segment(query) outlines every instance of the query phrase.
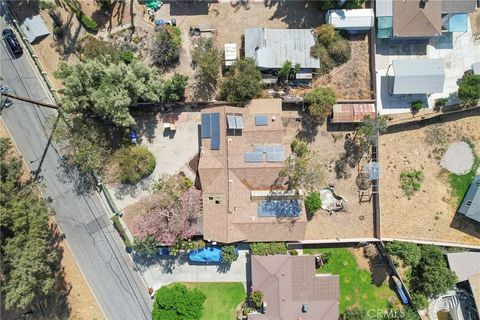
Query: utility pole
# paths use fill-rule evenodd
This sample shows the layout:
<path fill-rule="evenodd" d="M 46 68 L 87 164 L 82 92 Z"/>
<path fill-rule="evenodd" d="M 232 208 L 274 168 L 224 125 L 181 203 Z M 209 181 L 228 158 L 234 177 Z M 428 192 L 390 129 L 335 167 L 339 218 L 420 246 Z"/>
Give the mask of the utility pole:
<path fill-rule="evenodd" d="M 0 93 L 2 97 L 6 97 L 7 98 L 1 100 L 0 106 L 1 108 L 10 106 L 12 103 L 8 98 L 17 100 L 37 105 L 58 110 L 59 106 L 51 104 L 33 100 L 29 99 L 29 98 L 17 96 L 9 93 L 10 90 L 8 86 L 2 85 L 0 87 Z"/>

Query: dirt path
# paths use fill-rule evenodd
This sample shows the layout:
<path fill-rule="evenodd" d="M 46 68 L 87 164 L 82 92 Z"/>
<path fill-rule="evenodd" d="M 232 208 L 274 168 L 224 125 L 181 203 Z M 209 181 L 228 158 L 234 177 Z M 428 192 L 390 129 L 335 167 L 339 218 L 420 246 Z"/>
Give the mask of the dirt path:
<path fill-rule="evenodd" d="M 63 269 L 64 285 L 68 292 L 67 296 L 68 306 L 61 305 L 49 305 L 50 310 L 47 311 L 48 314 L 65 314 L 66 310 L 57 310 L 57 308 L 64 308 L 68 307 L 70 310 L 70 315 L 69 319 L 82 320 L 97 319 L 95 320 L 105 319 L 103 314 L 80 271 L 66 243 L 62 240 L 60 243 L 60 251 L 62 252 L 61 267 Z M 0 120 L 0 138 L 12 138 L 5 127 L 4 122 Z M 28 180 L 30 174 L 25 164 L 23 164 L 23 169 L 22 180 Z M 15 146 L 13 154 L 16 156 L 21 156 Z"/>

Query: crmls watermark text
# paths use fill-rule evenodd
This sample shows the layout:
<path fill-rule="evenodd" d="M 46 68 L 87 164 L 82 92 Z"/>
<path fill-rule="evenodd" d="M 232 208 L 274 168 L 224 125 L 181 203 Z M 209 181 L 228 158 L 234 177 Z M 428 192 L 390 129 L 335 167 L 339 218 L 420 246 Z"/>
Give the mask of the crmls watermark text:
<path fill-rule="evenodd" d="M 367 312 L 367 316 L 368 318 L 377 319 L 384 319 L 382 318 L 386 317 L 389 319 L 401 319 L 405 318 L 405 313 L 403 310 L 395 309 L 386 310 L 384 309 L 369 309 Z"/>

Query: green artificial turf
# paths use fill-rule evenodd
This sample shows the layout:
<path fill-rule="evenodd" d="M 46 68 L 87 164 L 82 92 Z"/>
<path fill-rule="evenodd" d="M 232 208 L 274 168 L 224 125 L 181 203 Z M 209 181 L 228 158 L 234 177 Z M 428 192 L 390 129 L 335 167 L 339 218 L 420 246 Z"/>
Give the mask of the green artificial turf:
<path fill-rule="evenodd" d="M 448 178 L 452 194 L 456 199 L 458 207 L 461 203 L 466 193 L 469 186 L 472 182 L 474 177 L 475 177 L 477 168 L 480 166 L 480 158 L 476 156 L 474 164 L 470 172 L 464 175 L 458 175 L 450 173 Z"/>
<path fill-rule="evenodd" d="M 194 283 L 182 283 L 189 288 L 196 288 L 203 292 L 207 297 L 203 305 L 204 307 L 201 320 L 225 320 L 236 319 L 235 308 L 236 310 L 237 305 L 246 300 L 246 295 L 244 287 L 242 283 L 234 282 L 213 282 L 215 283 L 208 282 L 206 283 L 200 282 Z"/>
<path fill-rule="evenodd" d="M 317 269 L 317 273 L 327 273 L 340 276 L 340 313 L 342 313 L 347 309 L 354 307 L 364 310 L 375 309 L 379 309 L 386 310 L 389 297 L 396 297 L 396 293 L 390 288 L 387 278 L 379 287 L 373 284 L 371 272 L 358 267 L 355 256 L 344 248 L 335 248 L 333 249 L 304 249 L 304 254 L 329 253 L 330 255 L 328 262 L 323 266 Z"/>

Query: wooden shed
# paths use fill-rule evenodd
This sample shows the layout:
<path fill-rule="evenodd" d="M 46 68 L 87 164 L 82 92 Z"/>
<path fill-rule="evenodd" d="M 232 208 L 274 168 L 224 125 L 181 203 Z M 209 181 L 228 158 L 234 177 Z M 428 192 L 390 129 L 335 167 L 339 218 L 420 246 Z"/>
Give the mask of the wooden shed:
<path fill-rule="evenodd" d="M 333 110 L 333 116 L 331 122 L 334 123 L 345 123 L 360 122 L 363 120 L 364 116 L 368 115 L 372 118 L 376 117 L 375 107 L 374 104 L 367 103 L 365 104 L 338 104 L 334 105 Z"/>

